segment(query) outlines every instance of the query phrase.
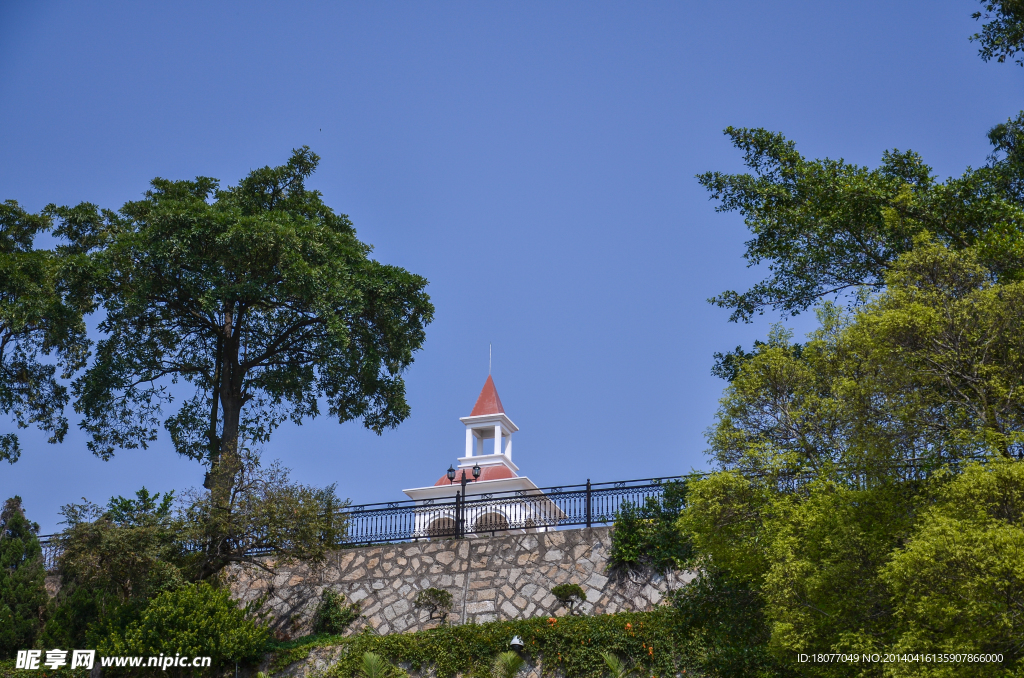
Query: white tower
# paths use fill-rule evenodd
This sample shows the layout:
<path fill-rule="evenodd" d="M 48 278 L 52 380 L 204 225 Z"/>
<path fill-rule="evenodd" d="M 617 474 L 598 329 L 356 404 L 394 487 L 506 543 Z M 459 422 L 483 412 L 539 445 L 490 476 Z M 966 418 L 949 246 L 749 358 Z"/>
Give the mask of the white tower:
<path fill-rule="evenodd" d="M 519 429 L 506 415 L 492 379 L 489 375 L 470 415 L 459 419 L 466 427 L 465 457 L 459 458 L 459 469 L 464 469 L 479 465 L 482 469 L 489 466 L 502 465 L 514 472 L 519 470 L 512 462 L 512 434 Z"/>
<path fill-rule="evenodd" d="M 547 531 L 565 516 L 537 487 L 529 478 L 517 475 L 518 468 L 512 461 L 511 435 L 519 429 L 505 413 L 492 379 L 489 375 L 470 415 L 459 419 L 466 426 L 465 455 L 458 458 L 458 466 L 430 486 L 403 490 L 405 494 L 418 503 L 415 536 L 443 537 L 452 533 L 457 519 L 463 523 L 466 533 Z M 463 475 L 467 480 L 461 517 L 454 514 L 451 502 L 463 487 Z"/>

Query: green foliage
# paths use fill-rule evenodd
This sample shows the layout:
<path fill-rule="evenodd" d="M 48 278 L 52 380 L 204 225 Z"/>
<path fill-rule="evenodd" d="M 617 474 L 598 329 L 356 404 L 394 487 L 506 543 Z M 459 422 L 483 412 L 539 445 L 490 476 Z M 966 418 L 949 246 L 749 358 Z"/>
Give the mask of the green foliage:
<path fill-rule="evenodd" d="M 772 632 L 771 643 L 775 656 L 781 658 L 826 647 L 831 652 L 886 652 L 892 649 L 894 622 L 890 592 L 878 573 L 906 539 L 922 496 L 916 484 L 884 483 L 865 489 L 853 489 L 826 481 L 813 482 L 801 500 L 777 501 L 765 528 L 771 565 L 761 590 Z M 818 667 L 816 675 L 842 676 L 847 667 Z"/>
<path fill-rule="evenodd" d="M 551 588 L 551 592 L 556 598 L 558 602 L 568 610 L 570 614 L 576 614 L 578 606 L 587 599 L 584 590 L 577 584 L 562 583 Z"/>
<path fill-rule="evenodd" d="M 524 654 L 535 662 L 541 661 L 544 676 L 563 675 L 584 678 L 600 678 L 607 672 L 600 651 L 612 652 L 634 663 L 648 676 L 671 676 L 690 668 L 686 655 L 689 650 L 679 639 L 675 613 L 668 606 L 649 613 L 627 613 L 590 617 L 562 617 L 553 623 L 544 618 L 452 626 L 448 625 L 415 633 L 380 636 L 368 632 L 344 639 L 347 650 L 327 672 L 331 676 L 350 678 L 360 675 L 363 653 L 373 652 L 392 664 L 400 664 L 418 672 L 432 667 L 439 678 L 450 678 L 456 674 L 490 676 L 498 655 L 508 651 L 508 643 L 514 635 L 520 636 L 525 644 Z M 292 660 L 298 660 L 301 653 L 295 644 L 288 644 L 284 650 Z M 307 645 L 306 653 L 315 645 Z"/>
<path fill-rule="evenodd" d="M 776 675 L 794 667 L 785 663 L 798 652 L 923 652 L 928 648 L 1001 648 L 1007 670 L 1021 657 L 1017 642 L 1019 527 L 1009 517 L 1023 485 L 1022 478 L 994 470 L 1019 467 L 1024 441 L 1024 352 L 1019 328 L 1024 325 L 1024 286 L 983 266 L 977 248 L 954 249 L 923 236 L 884 273 L 884 292 L 862 299 L 853 314 L 827 304 L 819 309 L 820 328 L 797 348 L 786 330 L 776 327 L 765 342 L 732 361 L 733 374 L 708 441 L 720 471 L 691 484 L 679 527 L 692 543 L 700 578 L 675 596 L 686 623 L 685 634 L 703 654 L 701 669 L 712 675 Z M 850 667 L 833 664 L 797 667 L 802 676 L 845 676 Z M 951 481 L 970 458 L 989 459 L 987 465 Z M 964 668 L 946 666 L 933 675 L 950 675 Z"/>
<path fill-rule="evenodd" d="M 357 419 L 378 433 L 408 417 L 402 374 L 423 342 L 433 309 L 424 290 L 427 281 L 400 268 L 380 264 L 369 257 L 371 248 L 358 240 L 349 217 L 336 213 L 305 185 L 320 159 L 306 147 L 294 151 L 286 165 L 256 169 L 232 188 L 220 189 L 217 180 L 201 176 L 190 182 L 155 178 L 142 200 L 127 203 L 117 212 L 101 211 L 93 205 L 48 208 L 76 247 L 88 253 L 95 287 L 104 311 L 94 362 L 72 386 L 91 452 L 106 459 L 119 449 L 145 448 L 155 437 L 162 422 L 179 454 L 211 466 L 207 484 L 222 504 L 240 468 L 245 445 L 263 443 L 286 418 L 298 422 L 318 416 L 322 402 L 339 422 Z M 171 410 L 170 383 L 188 383 L 193 393 Z"/>
<path fill-rule="evenodd" d="M 31 648 L 43 623 L 43 614 L 49 599 L 45 588 L 45 576 L 40 545 L 37 536 L 39 526 L 27 520 L 24 514 L 21 497 L 16 496 L 6 500 L 0 513 L 0 659 L 14 657 L 17 650 Z"/>
<path fill-rule="evenodd" d="M 60 560 L 61 586 L 58 596 L 52 601 L 42 640 L 51 647 L 86 647 L 134 622 L 154 597 L 190 582 L 215 579 L 229 563 L 251 564 L 253 550 L 276 553 L 279 563 L 305 556 L 308 562 L 320 562 L 341 537 L 344 529 L 343 503 L 335 495 L 332 487 L 320 489 L 292 484 L 286 470 L 275 464 L 263 469 L 251 459 L 233 487 L 226 510 L 214 512 L 209 491 L 186 493 L 178 511 L 172 511 L 172 495 L 161 496 L 141 489 L 134 498 L 114 497 L 104 509 L 88 502 L 63 507 L 67 528 L 60 537 L 62 552 Z M 345 615 L 358 616 L 358 605 L 345 607 L 332 621 L 339 624 Z"/>
<path fill-rule="evenodd" d="M 631 666 L 613 653 L 609 652 L 600 652 L 600 655 L 606 666 L 609 678 L 627 678 L 635 672 L 636 668 Z"/>
<path fill-rule="evenodd" d="M 322 597 L 313 616 L 313 633 L 322 634 L 341 635 L 360 616 L 361 606 L 358 602 L 349 605 L 345 604 L 345 595 L 328 588 L 323 591 Z"/>
<path fill-rule="evenodd" d="M 514 651 L 507 651 L 499 654 L 495 659 L 491 669 L 491 674 L 492 678 L 515 678 L 525 663 L 524 659 Z"/>
<path fill-rule="evenodd" d="M 1014 278 L 1024 267 L 1024 204 L 1010 186 L 1019 184 L 1020 166 L 1014 155 L 940 184 L 915 152 L 884 152 L 880 167 L 871 169 L 832 159 L 808 160 L 783 135 L 760 129 L 728 128 L 724 131 L 744 154 L 744 162 L 753 174 L 704 173 L 697 178 L 719 204 L 718 211 L 741 213 L 754 237 L 748 242 L 745 257 L 750 264 L 768 264 L 771 276 L 744 292 L 728 291 L 709 301 L 732 310 L 733 321 L 746 321 L 770 308 L 795 315 L 836 294 L 858 293 L 862 287 L 883 289 L 886 275 L 899 257 L 913 249 L 915 238 L 927 232 L 953 249 L 976 248 L 985 266 L 1003 279 Z"/>
<path fill-rule="evenodd" d="M 362 678 L 396 678 L 400 675 L 405 675 L 400 670 L 390 664 L 380 656 L 372 652 L 363 652 L 358 674 Z"/>
<path fill-rule="evenodd" d="M 136 620 L 113 632 L 97 644 L 97 650 L 104 655 L 172 655 L 211 656 L 214 669 L 236 661 L 245 662 L 257 660 L 267 647 L 269 632 L 267 628 L 253 619 L 231 599 L 226 589 L 216 589 L 205 583 L 185 584 L 176 589 L 162 593 L 149 602 Z"/>
<path fill-rule="evenodd" d="M 59 376 L 66 379 L 84 365 L 89 346 L 82 315 L 91 309 L 90 294 L 70 281 L 67 271 L 74 257 L 68 253 L 32 249 L 36 235 L 49 230 L 52 224 L 50 217 L 27 213 L 14 200 L 0 202 L 0 413 L 12 417 L 17 428 L 35 426 L 51 434 L 49 443 L 61 442 L 69 427 L 63 411 L 68 401 L 67 388 L 58 381 L 57 367 L 40 360 L 43 356 L 55 355 L 62 369 Z M 0 437 L 0 461 L 16 462 L 22 452 L 16 433 L 2 433 Z"/>
<path fill-rule="evenodd" d="M 231 563 L 248 564 L 252 562 L 251 552 L 272 552 L 281 563 L 299 560 L 312 564 L 322 563 L 330 552 L 343 540 L 347 523 L 344 508 L 348 504 L 336 495 L 334 485 L 320 488 L 293 483 L 288 470 L 276 462 L 264 467 L 256 457 L 247 457 L 223 502 L 218 502 L 213 491 L 192 491 L 185 493 L 183 507 L 175 522 L 176 539 L 185 547 L 180 560 L 184 572 L 190 580 L 211 579 Z"/>
<path fill-rule="evenodd" d="M 673 592 L 671 600 L 679 616 L 678 638 L 691 649 L 691 661 L 698 673 L 713 678 L 781 678 L 795 674 L 791 655 L 778 659 L 769 651 L 770 628 L 764 615 L 764 605 L 760 592 L 750 581 L 715 568 L 706 560 L 694 580 Z"/>
<path fill-rule="evenodd" d="M 430 619 L 438 618 L 442 624 L 446 623 L 453 603 L 453 597 L 451 593 L 447 591 L 433 587 L 430 587 L 419 592 L 414 602 L 414 607 L 427 609 L 429 612 Z"/>
<path fill-rule="evenodd" d="M 1024 463 L 995 461 L 985 465 L 972 464 L 959 476 L 944 475 L 936 479 L 931 504 L 920 515 L 905 547 L 894 551 L 891 560 L 881 568 L 881 579 L 892 593 L 897 635 L 891 651 L 995 653 L 1004 654 L 1003 670 L 1024 672 Z M 898 667 L 893 676 L 952 677 L 949 667 L 925 667 Z M 956 676 L 993 676 L 992 666 L 964 665 L 956 667 Z"/>
<path fill-rule="evenodd" d="M 1018 0 L 981 0 L 984 10 L 973 13 L 972 18 L 985 20 L 982 31 L 971 36 L 970 40 L 980 42 L 979 54 L 985 62 L 995 58 L 998 63 L 1004 63 L 1006 59 L 1014 56 L 1024 48 L 1024 5 Z M 1024 60 L 1017 58 L 1016 62 L 1024 67 Z"/>
<path fill-rule="evenodd" d="M 648 567 L 662 573 L 681 566 L 692 556 L 689 541 L 676 528 L 676 521 L 686 502 L 687 487 L 683 481 L 671 481 L 664 484 L 664 492 L 660 498 L 648 498 L 643 505 L 638 506 L 625 502 L 617 514 L 612 535 L 612 545 L 608 564 L 612 570 L 624 570 Z"/>
<path fill-rule="evenodd" d="M 954 251 L 937 244 L 921 242 L 886 274 L 887 290 L 849 315 L 828 303 L 819 310 L 821 326 L 797 352 L 787 332 L 777 327 L 755 354 L 746 359 L 723 396 L 716 424 L 709 433 L 712 453 L 722 468 L 754 473 L 802 472 L 827 473 L 833 466 L 865 472 L 877 478 L 888 477 L 895 466 L 911 460 L 924 468 L 936 468 L 947 462 L 994 453 L 1009 458 L 1024 440 L 1024 359 L 1016 329 L 1024 320 L 1024 283 L 994 282 L 972 251 Z"/>
<path fill-rule="evenodd" d="M 60 591 L 50 604 L 49 617 L 40 641 L 51 647 L 83 647 L 92 645 L 111 628 L 132 621 L 150 598 L 161 592 L 182 585 L 184 578 L 180 570 L 180 549 L 171 509 L 173 493 L 162 496 L 141 488 L 132 499 L 119 496 L 111 499 L 105 509 L 90 503 L 70 504 L 61 509 L 67 529 L 59 536 L 61 555 L 58 563 L 61 579 Z"/>

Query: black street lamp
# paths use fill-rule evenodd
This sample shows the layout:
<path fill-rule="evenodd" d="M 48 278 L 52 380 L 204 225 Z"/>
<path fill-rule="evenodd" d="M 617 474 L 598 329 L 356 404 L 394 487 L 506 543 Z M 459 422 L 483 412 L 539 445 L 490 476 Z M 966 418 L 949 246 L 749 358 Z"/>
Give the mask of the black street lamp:
<path fill-rule="evenodd" d="M 460 482 L 461 488 L 456 497 L 456 529 L 458 538 L 465 534 L 464 518 L 464 503 L 466 499 L 466 487 L 470 481 L 466 474 L 465 470 L 462 470 Z M 472 469 L 473 482 L 481 476 L 481 467 L 476 463 Z M 446 475 L 450 482 L 453 483 L 456 473 L 454 469 L 450 466 Z"/>

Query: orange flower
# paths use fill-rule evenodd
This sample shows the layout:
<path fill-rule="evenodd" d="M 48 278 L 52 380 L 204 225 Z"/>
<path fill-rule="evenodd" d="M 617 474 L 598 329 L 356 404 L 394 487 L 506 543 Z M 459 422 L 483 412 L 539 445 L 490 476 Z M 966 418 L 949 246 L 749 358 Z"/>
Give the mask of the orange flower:
<path fill-rule="evenodd" d="M 557 618 L 551 617 L 549 618 L 548 619 L 548 623 L 553 627 L 557 622 Z"/>
<path fill-rule="evenodd" d="M 631 623 L 627 622 L 625 626 L 626 631 L 627 630 L 631 630 L 632 628 L 632 627 Z"/>
<path fill-rule="evenodd" d="M 650 647 L 649 650 L 649 655 L 653 656 L 653 647 Z M 653 676 L 652 678 L 654 678 Z"/>

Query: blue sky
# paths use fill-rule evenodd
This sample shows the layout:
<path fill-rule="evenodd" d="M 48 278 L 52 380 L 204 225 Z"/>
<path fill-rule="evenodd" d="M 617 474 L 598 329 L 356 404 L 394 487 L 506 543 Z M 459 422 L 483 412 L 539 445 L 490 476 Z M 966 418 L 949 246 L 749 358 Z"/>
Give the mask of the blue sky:
<path fill-rule="evenodd" d="M 139 196 L 153 177 L 214 176 L 231 185 L 256 166 L 284 163 L 292 148 L 309 144 L 323 159 L 311 183 L 335 210 L 349 215 L 377 258 L 427 276 L 437 316 L 407 378 L 412 417 L 383 437 L 326 419 L 282 428 L 263 451 L 308 484 L 337 483 L 339 494 L 359 502 L 402 499 L 401 489 L 433 483 L 461 453 L 464 438 L 458 418 L 468 414 L 487 375 L 488 343 L 494 344 L 493 376 L 508 414 L 517 423 L 515 462 L 540 486 L 672 475 L 705 466 L 703 433 L 711 424 L 724 383 L 709 374 L 713 353 L 763 337 L 776 317 L 738 326 L 704 300 L 726 289 L 742 288 L 760 277 L 741 258 L 747 233 L 738 215 L 718 215 L 693 176 L 706 170 L 740 170 L 739 155 L 720 132 L 729 124 L 783 131 L 803 153 L 875 165 L 886 148 L 915 149 L 944 177 L 985 161 L 985 130 L 1020 110 L 1022 73 L 1016 66 L 983 63 L 967 37 L 977 29 L 973 1 L 721 2 L 518 3 L 0 2 L 0 199 L 15 199 L 29 209 L 88 201 L 113 208 Z M 123 451 L 107 463 L 89 455 L 77 429 L 58 447 L 31 431 L 21 433 L 25 452 L 16 465 L 0 467 L 0 495 L 22 494 L 28 514 L 47 532 L 57 529 L 59 506 L 84 496 L 101 503 L 114 494 L 189 487 L 201 483 L 203 468 L 176 455 L 165 437 L 149 450 Z M 799 334 L 811 329 L 809 317 L 789 321 Z"/>

